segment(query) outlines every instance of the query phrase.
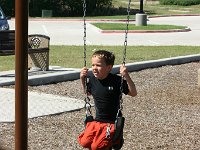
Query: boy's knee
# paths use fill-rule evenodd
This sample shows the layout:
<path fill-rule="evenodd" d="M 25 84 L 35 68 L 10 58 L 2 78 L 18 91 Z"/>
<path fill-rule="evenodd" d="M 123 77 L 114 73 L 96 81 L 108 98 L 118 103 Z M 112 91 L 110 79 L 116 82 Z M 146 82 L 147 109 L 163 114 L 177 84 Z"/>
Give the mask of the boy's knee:
<path fill-rule="evenodd" d="M 85 138 L 79 137 L 78 140 L 79 144 L 83 147 L 86 148 L 90 148 L 91 143 L 88 142 Z"/>
<path fill-rule="evenodd" d="M 80 145 L 84 148 L 90 148 L 91 147 L 91 143 L 85 140 L 80 139 L 78 140 Z"/>
<path fill-rule="evenodd" d="M 97 150 L 98 149 L 98 145 L 96 144 L 92 144 L 91 146 L 91 150 Z"/>
<path fill-rule="evenodd" d="M 110 143 L 92 143 L 91 146 L 91 150 L 97 150 L 102 149 L 106 150 L 109 149 L 110 145 Z"/>

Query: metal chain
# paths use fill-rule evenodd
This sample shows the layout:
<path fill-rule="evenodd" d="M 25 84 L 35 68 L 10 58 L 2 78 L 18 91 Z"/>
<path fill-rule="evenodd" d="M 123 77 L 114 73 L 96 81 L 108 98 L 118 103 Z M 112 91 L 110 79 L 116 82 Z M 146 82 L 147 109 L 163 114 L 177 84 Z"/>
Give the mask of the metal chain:
<path fill-rule="evenodd" d="M 86 15 L 86 0 L 84 0 L 83 3 L 83 15 L 84 29 L 84 35 L 83 39 L 84 43 L 84 67 L 86 67 L 86 17 L 85 19 Z"/>
<path fill-rule="evenodd" d="M 129 25 L 130 15 L 130 8 L 131 0 L 129 0 L 127 10 L 127 18 L 126 22 L 125 37 L 124 46 L 123 55 L 123 59 L 122 64 L 125 65 L 126 61 L 126 53 L 127 43 L 128 31 L 129 27 L 128 29 Z M 121 79 L 121 83 L 120 92 L 121 92 L 119 98 L 120 102 L 119 106 L 119 110 L 122 111 L 123 109 L 123 101 L 122 97 L 123 91 L 123 82 L 124 78 L 122 75 Z"/>
<path fill-rule="evenodd" d="M 123 58 L 123 62 L 121 63 L 125 64 L 126 58 L 126 53 L 127 43 L 128 31 L 129 27 L 130 13 L 130 6 L 131 0 L 129 0 L 128 6 L 127 9 L 127 18 L 126 23 L 125 36 L 124 47 Z"/>
<path fill-rule="evenodd" d="M 84 0 L 83 3 L 83 19 L 84 25 L 83 23 L 84 27 L 84 34 L 83 38 L 84 44 L 84 67 L 86 67 L 87 63 L 86 58 L 87 60 L 86 55 L 87 57 L 86 53 L 87 49 L 86 51 L 86 0 Z M 85 98 L 85 102 L 86 116 L 90 116 L 92 115 L 91 111 L 91 107 L 90 100 L 88 96 L 87 87 L 87 78 L 86 76 L 84 85 L 85 87 L 85 94 L 86 94 Z"/>
<path fill-rule="evenodd" d="M 83 23 L 84 29 L 84 34 L 83 38 L 84 44 L 84 67 L 86 67 L 87 63 L 86 58 L 87 60 L 86 55 L 87 57 L 86 52 L 86 17 L 85 19 L 86 15 L 86 0 L 84 0 L 83 3 L 83 19 L 84 25 Z M 87 95 L 87 78 L 85 78 L 85 92 Z"/>

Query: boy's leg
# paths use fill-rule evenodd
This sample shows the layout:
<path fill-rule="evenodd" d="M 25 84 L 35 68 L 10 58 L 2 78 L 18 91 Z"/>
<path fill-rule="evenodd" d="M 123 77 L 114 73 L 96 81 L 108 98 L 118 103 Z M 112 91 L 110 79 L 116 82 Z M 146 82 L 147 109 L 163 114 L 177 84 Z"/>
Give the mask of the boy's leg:
<path fill-rule="evenodd" d="M 110 126 L 110 137 L 106 137 L 106 135 L 108 124 L 106 123 L 102 123 L 98 122 L 96 125 L 98 126 L 96 126 L 97 130 L 96 135 L 94 138 L 93 142 L 91 146 L 91 149 L 94 150 L 99 149 L 110 150 L 110 147 L 111 149 L 113 142 L 112 144 L 112 139 L 114 132 L 114 124 L 109 124 Z"/>
<path fill-rule="evenodd" d="M 89 122 L 87 123 L 86 128 L 78 137 L 78 141 L 81 146 L 85 148 L 91 148 L 91 145 L 96 134 L 96 128 L 95 130 L 96 126 L 95 128 L 96 124 L 96 121 L 92 121 L 94 122 Z"/>

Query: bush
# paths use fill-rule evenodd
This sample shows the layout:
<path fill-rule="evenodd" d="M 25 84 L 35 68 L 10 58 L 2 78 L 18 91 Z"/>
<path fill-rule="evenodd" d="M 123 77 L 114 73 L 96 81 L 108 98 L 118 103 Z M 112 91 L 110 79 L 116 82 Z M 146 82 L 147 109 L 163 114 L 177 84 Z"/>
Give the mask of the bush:
<path fill-rule="evenodd" d="M 196 5 L 200 4 L 200 0 L 160 0 L 160 4 L 165 5 L 176 5 L 185 6 Z"/>
<path fill-rule="evenodd" d="M 4 12 L 6 16 L 14 16 L 15 14 L 14 10 L 15 6 L 15 1 L 13 0 L 12 1 L 8 0 L 0 0 L 0 5 Z"/>
<path fill-rule="evenodd" d="M 78 16 L 82 16 L 83 14 L 83 0 L 29 0 L 29 15 L 32 17 L 41 17 L 42 13 L 42 10 L 52 10 L 54 18 L 55 17 L 59 17 Z M 104 15 L 108 15 L 111 13 L 112 5 L 112 0 L 86 0 L 87 8 L 86 16 Z M 0 4 L 2 8 L 7 16 L 15 16 L 15 1 L 13 0 L 0 0 Z"/>

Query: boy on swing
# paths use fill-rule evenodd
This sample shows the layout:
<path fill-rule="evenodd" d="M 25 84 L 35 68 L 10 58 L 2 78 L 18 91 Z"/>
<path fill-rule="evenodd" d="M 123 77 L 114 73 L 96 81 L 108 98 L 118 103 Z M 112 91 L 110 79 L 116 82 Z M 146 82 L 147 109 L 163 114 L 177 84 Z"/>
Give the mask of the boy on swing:
<path fill-rule="evenodd" d="M 130 77 L 127 69 L 123 63 L 120 68 L 120 73 L 124 78 L 123 83 L 121 83 L 121 77 L 117 75 L 110 73 L 112 69 L 114 64 L 115 58 L 114 54 L 108 51 L 104 50 L 98 50 L 93 53 L 92 58 L 92 69 L 93 75 L 89 79 L 87 86 L 87 92 L 92 95 L 94 99 L 95 109 L 96 113 L 94 121 L 87 122 L 85 130 L 79 135 L 78 140 L 81 146 L 88 149 L 93 150 L 110 150 L 113 145 L 118 143 L 113 143 L 112 139 L 114 135 L 114 123 L 116 119 L 116 115 L 118 111 L 118 107 L 120 102 L 119 98 L 121 93 L 121 86 L 123 86 L 123 93 L 127 95 L 127 94 L 131 96 L 136 96 L 137 92 L 134 83 Z M 83 67 L 80 74 L 80 79 L 85 92 L 85 79 L 89 70 L 85 67 Z"/>

